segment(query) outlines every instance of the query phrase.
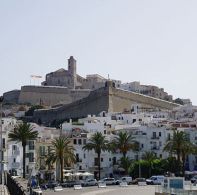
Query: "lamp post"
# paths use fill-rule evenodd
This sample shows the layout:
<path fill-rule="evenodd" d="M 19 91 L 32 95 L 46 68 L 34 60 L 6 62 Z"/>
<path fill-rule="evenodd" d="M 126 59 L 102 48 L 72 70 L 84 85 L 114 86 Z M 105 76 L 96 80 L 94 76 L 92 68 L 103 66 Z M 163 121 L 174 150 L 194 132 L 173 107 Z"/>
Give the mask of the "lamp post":
<path fill-rule="evenodd" d="M 0 96 L 0 170 L 1 168 L 0 173 L 0 178 L 1 176 L 0 181 L 0 182 L 3 186 L 3 140 L 2 136 L 3 138 L 2 132 L 3 128 L 2 130 L 2 110 L 3 96 Z"/>

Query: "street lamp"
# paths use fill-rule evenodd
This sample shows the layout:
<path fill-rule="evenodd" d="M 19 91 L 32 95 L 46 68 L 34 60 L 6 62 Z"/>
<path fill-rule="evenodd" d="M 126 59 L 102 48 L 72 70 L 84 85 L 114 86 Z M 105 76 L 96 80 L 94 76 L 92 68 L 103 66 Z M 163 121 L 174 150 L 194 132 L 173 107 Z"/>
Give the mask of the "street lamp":
<path fill-rule="evenodd" d="M 0 161 L 1 159 L 0 164 L 0 170 L 1 168 L 0 173 L 0 178 L 1 176 L 0 181 L 0 183 L 3 184 L 3 167 L 4 169 L 3 164 L 3 140 L 2 135 L 3 137 L 2 133 L 2 129 L 3 131 L 2 126 L 2 110 L 3 96 L 0 96 L 0 143 L 1 141 L 0 146 Z"/>

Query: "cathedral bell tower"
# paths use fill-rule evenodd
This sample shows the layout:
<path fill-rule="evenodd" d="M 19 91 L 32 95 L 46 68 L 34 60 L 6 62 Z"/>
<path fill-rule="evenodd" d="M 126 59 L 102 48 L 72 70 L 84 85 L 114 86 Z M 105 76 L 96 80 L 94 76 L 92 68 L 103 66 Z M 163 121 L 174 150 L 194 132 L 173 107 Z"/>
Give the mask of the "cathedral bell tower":
<path fill-rule="evenodd" d="M 77 81 L 76 66 L 76 61 L 73 56 L 69 56 L 71 57 L 68 59 L 68 71 L 70 75 L 71 79 L 70 82 L 71 80 L 70 84 L 70 87 L 74 89 L 76 88 Z"/>

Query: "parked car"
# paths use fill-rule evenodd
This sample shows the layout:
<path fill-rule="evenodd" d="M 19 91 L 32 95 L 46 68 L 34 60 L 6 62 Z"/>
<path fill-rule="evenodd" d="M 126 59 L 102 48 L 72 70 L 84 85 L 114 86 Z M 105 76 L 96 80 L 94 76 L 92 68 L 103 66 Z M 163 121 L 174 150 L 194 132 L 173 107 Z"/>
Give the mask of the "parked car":
<path fill-rule="evenodd" d="M 47 188 L 52 189 L 53 189 L 59 185 L 59 183 L 55 181 L 50 181 L 46 184 Z"/>
<path fill-rule="evenodd" d="M 54 191 L 57 192 L 62 191 L 63 190 L 62 186 L 56 186 L 58 187 L 54 187 Z"/>
<path fill-rule="evenodd" d="M 197 181 L 197 175 L 193 176 L 191 179 L 191 183 L 196 183 Z"/>
<path fill-rule="evenodd" d="M 148 179 L 146 179 L 146 183 L 148 184 L 155 185 L 160 185 L 164 182 L 164 178 L 166 178 L 162 175 L 157 175 L 159 176 L 153 176 Z"/>
<path fill-rule="evenodd" d="M 99 182 L 106 183 L 106 185 L 116 185 L 117 183 L 117 181 L 113 178 L 105 178 L 100 180 L 99 181 Z"/>
<path fill-rule="evenodd" d="M 86 179 L 88 180 L 81 181 L 81 185 L 84 186 L 94 186 L 98 185 L 98 183 L 96 179 Z"/>
<path fill-rule="evenodd" d="M 146 182 L 146 179 L 144 178 L 134 178 L 136 179 L 132 180 L 131 184 L 138 184 L 138 182 Z"/>
<path fill-rule="evenodd" d="M 32 189 L 31 192 L 32 195 L 42 195 L 42 191 L 40 187 L 36 187 Z"/>
<path fill-rule="evenodd" d="M 123 177 L 116 181 L 116 184 L 120 184 L 122 182 L 126 182 L 127 184 L 131 184 L 132 181 L 132 177 L 126 176 L 124 177 Z"/>
<path fill-rule="evenodd" d="M 71 180 L 73 181 L 67 181 L 61 184 L 62 187 L 74 187 L 74 185 L 79 185 L 82 183 L 79 181 Z"/>

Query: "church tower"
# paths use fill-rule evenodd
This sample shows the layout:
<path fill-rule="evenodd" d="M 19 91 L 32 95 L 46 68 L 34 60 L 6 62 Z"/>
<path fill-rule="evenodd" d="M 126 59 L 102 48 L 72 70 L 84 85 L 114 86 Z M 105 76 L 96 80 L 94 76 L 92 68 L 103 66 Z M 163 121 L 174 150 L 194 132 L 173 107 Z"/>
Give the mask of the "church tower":
<path fill-rule="evenodd" d="M 74 89 L 75 89 L 77 82 L 76 66 L 76 61 L 73 56 L 69 56 L 71 57 L 68 59 L 68 71 L 70 75 L 70 87 Z"/>

